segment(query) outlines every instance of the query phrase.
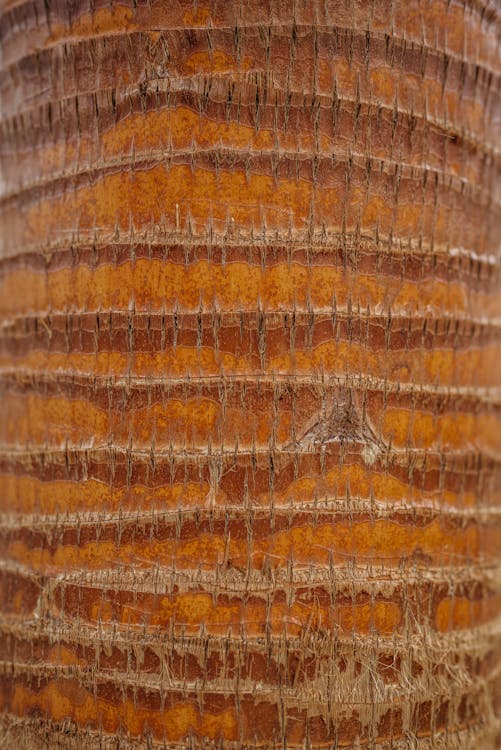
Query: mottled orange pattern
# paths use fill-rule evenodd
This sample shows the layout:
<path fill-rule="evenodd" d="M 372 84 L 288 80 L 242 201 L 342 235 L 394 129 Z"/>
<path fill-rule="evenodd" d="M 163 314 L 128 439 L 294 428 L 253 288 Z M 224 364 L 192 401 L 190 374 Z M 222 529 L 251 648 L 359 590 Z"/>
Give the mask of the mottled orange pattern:
<path fill-rule="evenodd" d="M 501 374 L 500 7 L 481 0 L 2 0 L 0 6 L 0 748 L 117 750 L 497 750 L 501 745 L 501 577 Z"/>

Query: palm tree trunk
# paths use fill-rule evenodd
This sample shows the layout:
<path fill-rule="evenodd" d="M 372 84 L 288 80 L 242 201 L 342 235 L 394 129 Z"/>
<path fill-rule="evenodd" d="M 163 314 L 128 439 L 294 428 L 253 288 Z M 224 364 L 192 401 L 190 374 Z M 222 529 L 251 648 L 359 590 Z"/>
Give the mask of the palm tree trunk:
<path fill-rule="evenodd" d="M 369 749 L 376 750 L 494 750 L 500 746 L 500 602 L 501 401 L 499 148 L 501 54 L 499 7 L 488 0 L 122 0 L 2 0 L 1 9 L 0 383 L 0 734 L 5 748 Z"/>

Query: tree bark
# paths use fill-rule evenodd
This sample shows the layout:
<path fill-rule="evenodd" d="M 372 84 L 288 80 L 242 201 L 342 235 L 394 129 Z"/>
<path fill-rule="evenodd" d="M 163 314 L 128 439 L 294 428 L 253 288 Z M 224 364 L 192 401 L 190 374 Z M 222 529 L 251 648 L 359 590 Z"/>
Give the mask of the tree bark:
<path fill-rule="evenodd" d="M 499 240 L 500 6 L 487 0 L 171 0 L 2 0 L 1 13 L 0 385 L 0 748 L 310 748 L 396 750 L 494 750 L 501 747 L 500 712 L 501 293 Z"/>

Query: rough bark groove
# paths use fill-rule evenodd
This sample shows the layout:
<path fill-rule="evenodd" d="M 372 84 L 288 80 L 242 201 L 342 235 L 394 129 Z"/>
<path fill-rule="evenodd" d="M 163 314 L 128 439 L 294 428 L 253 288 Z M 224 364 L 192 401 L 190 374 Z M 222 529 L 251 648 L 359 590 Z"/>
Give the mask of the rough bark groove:
<path fill-rule="evenodd" d="M 500 746 L 501 293 L 500 288 L 500 5 L 482 0 L 209 0 L 2 0 L 1 7 L 0 388 L 0 746 L 8 748 L 298 748 L 371 748 L 379 750 L 494 750 Z"/>

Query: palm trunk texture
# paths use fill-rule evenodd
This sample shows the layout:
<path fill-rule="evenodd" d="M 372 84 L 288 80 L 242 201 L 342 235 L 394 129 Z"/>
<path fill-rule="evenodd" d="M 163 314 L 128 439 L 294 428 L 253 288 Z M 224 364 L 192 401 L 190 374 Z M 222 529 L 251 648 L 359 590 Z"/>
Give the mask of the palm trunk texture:
<path fill-rule="evenodd" d="M 500 241 L 501 5 L 487 0 L 2 0 L 1 9 L 0 387 L 0 748 L 26 749 L 313 750 L 494 750 L 501 747 L 501 523 L 501 328 Z"/>

